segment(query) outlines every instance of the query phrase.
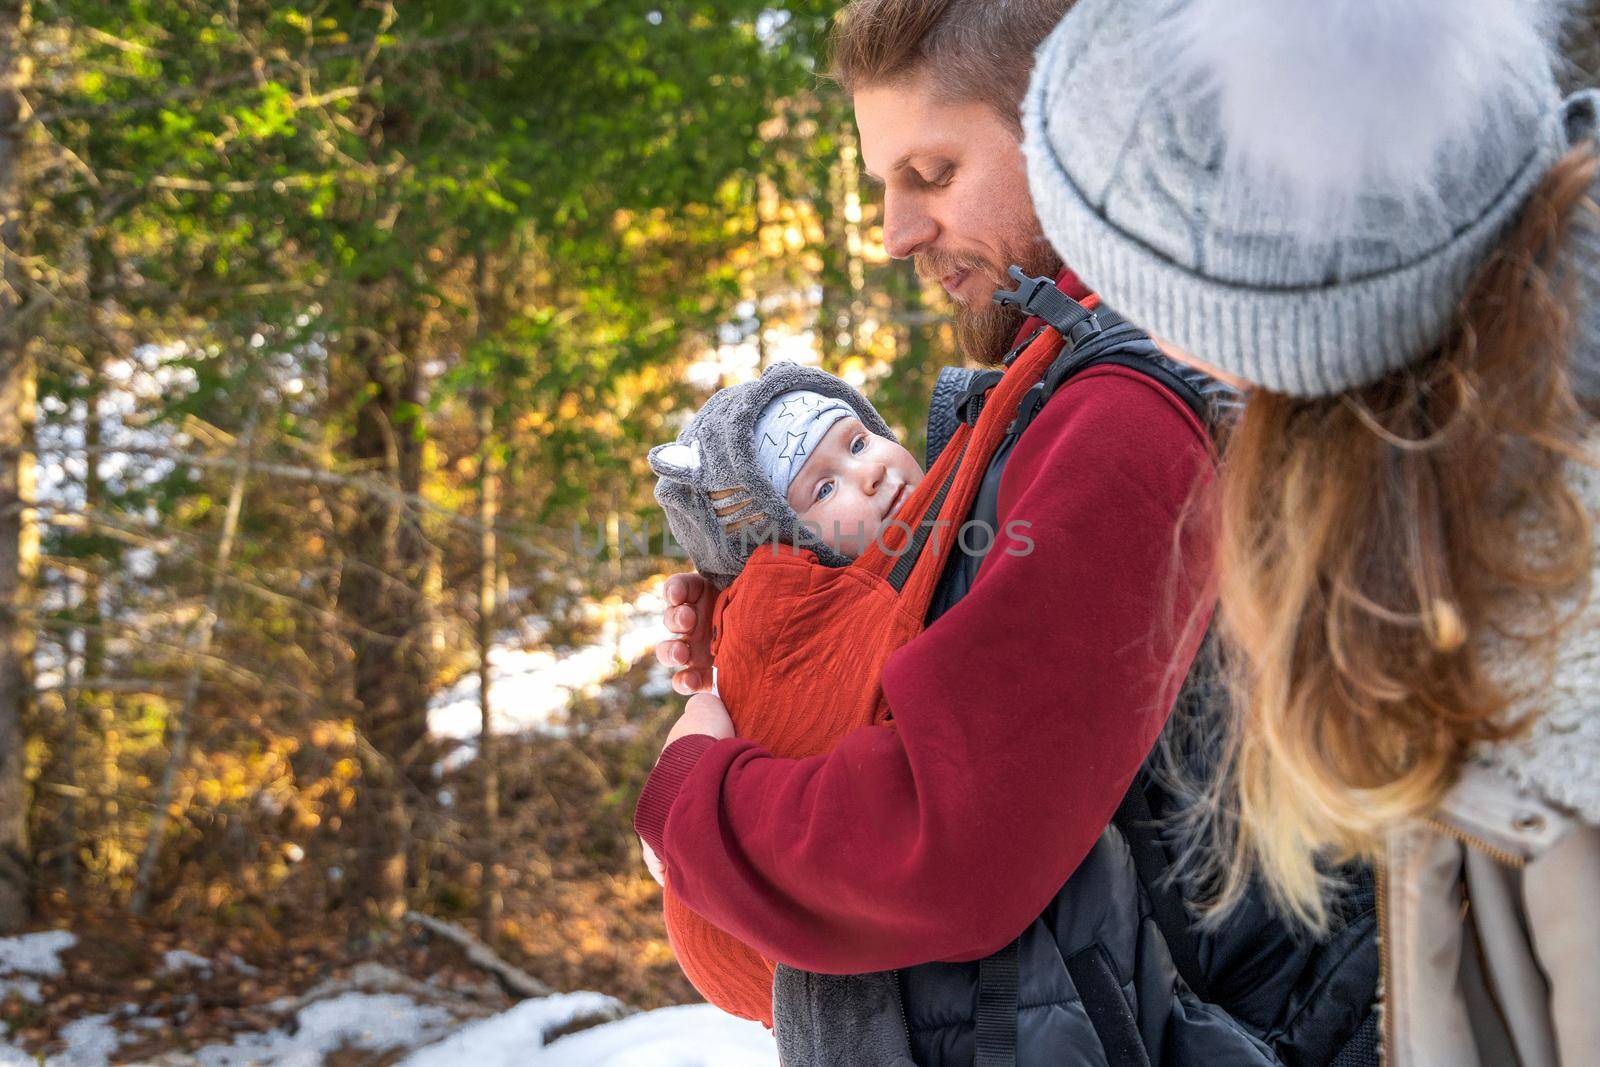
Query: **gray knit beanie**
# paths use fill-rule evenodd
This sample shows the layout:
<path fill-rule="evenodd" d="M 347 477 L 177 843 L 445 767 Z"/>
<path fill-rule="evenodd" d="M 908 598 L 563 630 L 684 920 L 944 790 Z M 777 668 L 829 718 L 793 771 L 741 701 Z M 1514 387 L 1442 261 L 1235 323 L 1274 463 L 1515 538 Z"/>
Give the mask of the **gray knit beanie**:
<path fill-rule="evenodd" d="M 1120 313 L 1206 362 L 1266 389 L 1303 397 L 1328 396 L 1375 380 L 1433 350 L 1443 340 L 1471 278 L 1554 163 L 1571 145 L 1594 137 L 1595 96 L 1589 92 L 1562 102 L 1554 79 L 1553 5 L 1521 0 L 1080 0 L 1041 47 L 1024 108 L 1025 146 L 1034 204 L 1045 233 L 1078 275 Z M 1594 370 L 1588 349 L 1579 354 L 1579 377 Z"/>
<path fill-rule="evenodd" d="M 658 476 L 655 497 L 665 510 L 670 530 L 701 573 L 725 588 L 738 574 L 758 546 L 782 541 L 812 550 L 825 565 L 842 566 L 851 561 L 807 529 L 764 472 L 755 437 L 757 423 L 770 401 L 784 393 L 803 389 L 848 403 L 868 431 L 894 441 L 895 436 L 870 402 L 843 380 L 820 370 L 789 362 L 771 364 L 758 379 L 721 390 L 712 396 L 673 443 L 656 446 L 649 453 L 649 465 Z"/>

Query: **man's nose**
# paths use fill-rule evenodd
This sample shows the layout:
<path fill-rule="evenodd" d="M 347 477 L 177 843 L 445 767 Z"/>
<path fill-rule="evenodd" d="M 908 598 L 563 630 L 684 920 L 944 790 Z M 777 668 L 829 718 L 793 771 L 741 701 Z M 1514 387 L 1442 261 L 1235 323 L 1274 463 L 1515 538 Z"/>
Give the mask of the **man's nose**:
<path fill-rule="evenodd" d="M 916 203 L 891 193 L 885 193 L 884 208 L 883 237 L 886 252 L 894 259 L 907 259 L 935 240 L 938 235 L 938 228 L 931 216 L 917 207 Z"/>

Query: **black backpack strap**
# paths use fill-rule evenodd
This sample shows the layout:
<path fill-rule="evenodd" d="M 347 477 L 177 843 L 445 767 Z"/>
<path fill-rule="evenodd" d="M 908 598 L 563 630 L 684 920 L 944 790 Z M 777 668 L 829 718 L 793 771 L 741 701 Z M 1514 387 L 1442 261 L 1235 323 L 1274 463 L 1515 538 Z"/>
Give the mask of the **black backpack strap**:
<path fill-rule="evenodd" d="M 930 399 L 926 428 L 926 440 L 924 470 L 931 469 L 961 423 L 955 411 L 957 402 L 967 389 L 976 371 L 970 368 L 948 365 L 939 370 Z"/>
<path fill-rule="evenodd" d="M 1100 1043 L 1109 1067 L 1151 1067 L 1151 1062 L 1138 1027 L 1137 1019 L 1122 991 L 1120 981 L 1102 945 L 1093 944 L 1064 961 L 1083 1008 Z"/>
<path fill-rule="evenodd" d="M 1019 1005 L 1019 937 L 999 951 L 979 961 L 977 1014 L 975 1032 L 975 1067 L 1014 1067 L 1017 1063 L 1017 1036 Z"/>
<path fill-rule="evenodd" d="M 1145 794 L 1141 775 L 1134 780 L 1113 818 L 1113 822 L 1122 834 L 1130 850 L 1137 874 L 1151 900 L 1154 919 L 1162 934 L 1179 975 L 1192 992 L 1202 1000 L 1209 1000 L 1206 981 L 1187 907 L 1169 875 L 1169 860 L 1157 834 L 1156 822 Z"/>

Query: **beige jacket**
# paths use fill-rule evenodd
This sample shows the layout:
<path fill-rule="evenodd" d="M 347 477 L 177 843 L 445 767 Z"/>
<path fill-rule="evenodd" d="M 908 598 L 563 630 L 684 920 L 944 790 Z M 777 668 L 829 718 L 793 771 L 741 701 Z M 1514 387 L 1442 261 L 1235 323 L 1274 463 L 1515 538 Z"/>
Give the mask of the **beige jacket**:
<path fill-rule="evenodd" d="M 1435 816 L 1391 833 L 1380 873 L 1380 926 L 1383 945 L 1384 1047 L 1389 1067 L 1571 1067 L 1600 1063 L 1600 557 L 1597 553 L 1590 594 L 1556 651 L 1538 690 L 1518 710 L 1535 712 L 1536 720 L 1527 738 L 1483 750 L 1466 770 Z M 1594 510 L 1600 511 L 1600 472 L 1580 467 L 1572 472 L 1573 485 Z"/>
<path fill-rule="evenodd" d="M 1600 829 L 1522 789 L 1491 767 L 1470 767 L 1436 818 L 1391 834 L 1380 878 L 1386 1061 L 1391 1067 L 1555 1067 L 1600 1063 Z"/>

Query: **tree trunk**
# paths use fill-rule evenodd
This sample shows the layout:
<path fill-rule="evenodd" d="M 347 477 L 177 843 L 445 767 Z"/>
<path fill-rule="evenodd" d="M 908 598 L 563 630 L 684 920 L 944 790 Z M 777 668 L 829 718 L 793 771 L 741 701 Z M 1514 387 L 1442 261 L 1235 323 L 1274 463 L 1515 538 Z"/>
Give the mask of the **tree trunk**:
<path fill-rule="evenodd" d="M 493 399 L 481 394 L 478 399 L 480 489 L 479 518 L 481 523 L 477 631 L 481 726 L 479 754 L 484 823 L 481 886 L 480 939 L 492 946 L 496 942 L 502 907 L 497 865 L 499 856 L 499 766 L 491 713 L 490 657 L 497 618 L 498 569 L 495 525 L 498 520 L 501 470 L 501 458 L 495 430 Z"/>
<path fill-rule="evenodd" d="M 88 382 L 86 393 L 84 507 L 86 515 L 99 515 L 104 503 L 104 484 L 100 467 L 103 427 L 98 406 L 104 390 L 103 365 L 116 355 L 115 318 L 110 294 L 116 283 L 116 266 L 109 249 L 109 236 L 101 232 L 91 239 L 89 291 L 91 336 L 85 346 Z M 78 705 L 98 749 L 98 779 L 94 784 L 97 800 L 88 832 L 102 849 L 117 839 L 118 801 L 120 786 L 121 733 L 116 717 L 116 702 L 106 694 L 90 688 L 78 690 Z M 86 566 L 80 610 L 83 638 L 82 678 L 97 679 L 106 677 L 106 647 L 101 567 L 114 568 L 118 557 L 115 541 L 99 538 L 93 557 Z"/>
<path fill-rule="evenodd" d="M 861 351 L 868 339 L 863 336 L 863 323 L 866 316 L 864 243 L 861 224 L 863 216 L 860 192 L 860 175 L 857 143 L 854 129 L 846 123 L 841 132 L 840 167 L 842 191 L 846 265 L 846 281 L 848 286 L 849 330 L 850 338 L 848 354 L 853 355 Z"/>
<path fill-rule="evenodd" d="M 79 646 L 79 631 L 67 631 L 62 642 L 63 653 L 61 699 L 63 716 L 62 729 L 63 733 L 59 759 L 61 777 L 70 783 L 76 779 L 79 756 L 81 701 L 82 658 Z M 57 860 L 61 890 L 70 898 L 75 897 L 77 890 L 78 843 L 80 835 L 79 816 L 79 798 L 83 793 L 76 791 L 62 793 Z M 35 864 L 42 867 L 42 863 L 36 855 Z M 35 845 L 42 835 L 35 835 Z"/>
<path fill-rule="evenodd" d="M 424 593 L 432 551 L 415 510 L 397 497 L 362 494 L 346 536 L 347 556 L 339 594 L 340 613 L 351 622 L 356 727 L 372 748 L 362 765 L 368 774 L 356 801 L 363 848 L 361 896 L 373 919 L 397 923 L 405 912 L 410 824 L 402 791 L 407 785 L 426 786 L 427 705 L 433 683 L 430 606 Z M 353 340 L 348 379 L 355 384 L 357 400 L 353 427 L 344 447 L 349 458 L 408 495 L 420 491 L 424 445 L 419 429 L 423 401 L 415 324 L 404 322 L 391 335 L 400 347 L 391 349 L 388 338 L 363 329 Z"/>
<path fill-rule="evenodd" d="M 0 311 L 0 487 L 0 934 L 17 930 L 30 916 L 30 894 L 26 834 L 27 795 L 25 779 L 23 729 L 34 695 L 33 659 L 35 648 L 34 604 L 39 548 L 34 509 L 35 470 L 34 441 L 36 378 L 29 330 L 22 321 L 23 255 L 28 107 L 21 94 L 32 74 L 25 39 L 30 26 L 30 5 L 25 1 L 0 3 L 0 198 Z"/>
<path fill-rule="evenodd" d="M 83 739 L 96 731 L 114 735 L 113 724 L 91 722 L 98 713 L 99 697 L 81 686 L 82 679 L 104 677 L 105 640 L 102 613 L 101 553 L 97 544 L 86 553 L 79 588 L 79 601 L 72 614 L 80 626 L 65 639 L 61 765 L 65 780 L 84 783 L 84 790 L 62 794 L 58 864 L 62 890 L 70 897 L 76 896 L 83 839 L 109 840 L 109 827 L 102 826 L 97 834 L 92 822 L 101 817 L 108 784 L 103 770 L 98 784 L 100 802 L 97 806 L 91 778 L 82 765 L 91 762 Z M 108 294 L 112 270 L 109 260 L 108 239 L 102 234 L 90 234 L 85 243 L 85 292 L 87 303 L 87 335 L 82 348 L 85 365 L 83 435 L 85 450 L 82 488 L 84 515 L 94 517 L 102 510 L 103 485 L 100 473 L 102 425 L 98 410 L 103 385 L 101 371 L 114 330 Z"/>

